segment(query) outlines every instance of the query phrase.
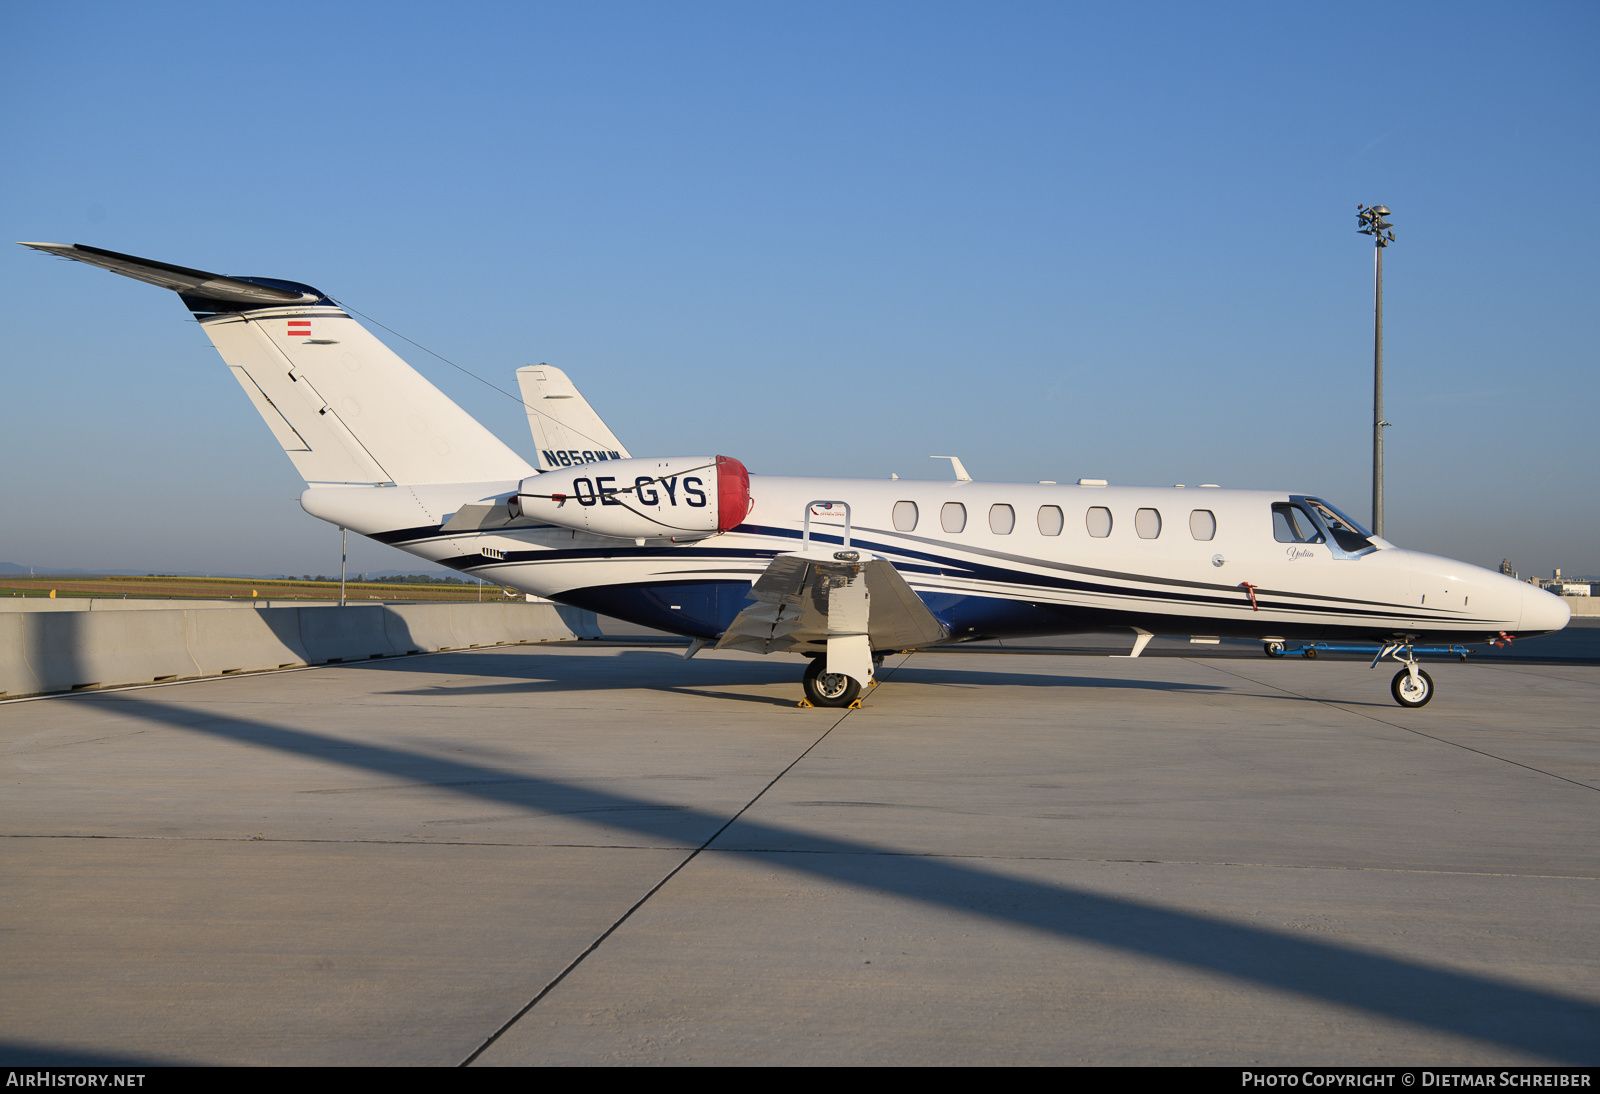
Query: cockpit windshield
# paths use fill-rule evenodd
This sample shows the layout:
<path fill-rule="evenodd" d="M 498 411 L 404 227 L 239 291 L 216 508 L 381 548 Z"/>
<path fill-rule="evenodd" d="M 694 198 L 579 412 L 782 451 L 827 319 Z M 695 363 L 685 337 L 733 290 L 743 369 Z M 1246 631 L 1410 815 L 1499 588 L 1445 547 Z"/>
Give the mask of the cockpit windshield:
<path fill-rule="evenodd" d="M 1352 554 L 1375 549 L 1375 545 L 1370 542 L 1370 533 L 1355 521 L 1325 502 L 1314 498 L 1305 498 L 1305 504 L 1310 507 L 1342 549 Z"/>

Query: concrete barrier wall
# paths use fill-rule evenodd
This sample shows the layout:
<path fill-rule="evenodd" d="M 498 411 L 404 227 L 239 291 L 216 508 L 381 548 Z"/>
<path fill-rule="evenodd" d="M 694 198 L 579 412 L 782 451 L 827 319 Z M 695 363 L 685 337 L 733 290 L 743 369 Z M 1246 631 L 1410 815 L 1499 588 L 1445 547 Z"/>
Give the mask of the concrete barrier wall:
<path fill-rule="evenodd" d="M 84 688 L 147 683 L 334 662 L 348 662 L 419 652 L 602 637 L 593 613 L 547 603 L 506 602 L 254 608 L 243 606 L 218 611 L 214 602 L 203 607 L 174 607 L 132 611 L 46 610 L 0 612 L 0 695 L 8 698 Z"/>

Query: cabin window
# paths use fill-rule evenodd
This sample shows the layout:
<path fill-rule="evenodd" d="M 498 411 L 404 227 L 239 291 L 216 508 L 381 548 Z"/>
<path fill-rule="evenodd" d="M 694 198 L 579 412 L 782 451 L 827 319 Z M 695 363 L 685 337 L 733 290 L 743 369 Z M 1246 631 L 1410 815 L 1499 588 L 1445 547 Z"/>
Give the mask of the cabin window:
<path fill-rule="evenodd" d="M 990 508 L 989 519 L 991 530 L 994 534 L 1003 535 L 1011 534 L 1015 526 L 1015 514 L 1012 506 L 1005 504 L 995 504 Z"/>
<path fill-rule="evenodd" d="M 1058 506 L 1048 505 L 1039 508 L 1037 520 L 1040 533 L 1046 536 L 1060 536 L 1064 526 L 1064 517 L 1063 512 Z"/>
<path fill-rule="evenodd" d="M 1193 538 L 1199 541 L 1209 541 L 1214 538 L 1216 530 L 1216 521 L 1212 511 L 1204 510 L 1196 510 L 1191 512 L 1189 524 Z"/>
<path fill-rule="evenodd" d="M 1137 510 L 1135 518 L 1135 528 L 1139 537 L 1145 539 L 1155 539 L 1159 537 L 1161 529 L 1161 518 L 1158 510 L 1151 508 L 1142 508 Z"/>
<path fill-rule="evenodd" d="M 1109 509 L 1105 507 L 1092 507 L 1087 511 L 1086 520 L 1088 534 L 1095 538 L 1105 538 L 1110 535 L 1112 528 L 1112 515 Z"/>
<path fill-rule="evenodd" d="M 964 530 L 966 519 L 966 513 L 964 504 L 952 502 L 943 504 L 941 512 L 941 523 L 944 531 L 948 533 L 958 533 Z"/>
<path fill-rule="evenodd" d="M 910 532 L 915 530 L 918 520 L 918 507 L 914 501 L 904 500 L 896 503 L 893 509 L 893 523 L 896 530 L 903 532 Z"/>
<path fill-rule="evenodd" d="M 1288 543 L 1324 543 L 1324 537 L 1306 512 L 1298 506 L 1290 503 L 1275 503 L 1272 507 L 1274 537 L 1277 542 Z"/>

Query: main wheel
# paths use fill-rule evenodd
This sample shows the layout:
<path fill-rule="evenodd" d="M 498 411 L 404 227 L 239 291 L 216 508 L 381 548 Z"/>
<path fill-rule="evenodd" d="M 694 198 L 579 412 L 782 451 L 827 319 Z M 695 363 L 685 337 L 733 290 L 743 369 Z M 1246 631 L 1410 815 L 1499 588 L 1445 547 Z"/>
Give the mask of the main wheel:
<path fill-rule="evenodd" d="M 1409 670 L 1402 669 L 1394 678 L 1391 685 L 1391 692 L 1398 705 L 1408 708 L 1419 708 L 1426 705 L 1434 695 L 1434 686 L 1430 676 L 1424 671 L 1418 670 L 1416 681 L 1412 682 Z"/>
<path fill-rule="evenodd" d="M 860 696 L 861 684 L 853 678 L 843 674 L 826 672 L 826 657 L 817 657 L 812 659 L 805 672 L 803 682 L 806 697 L 816 707 L 848 707 Z"/>
<path fill-rule="evenodd" d="M 1285 648 L 1284 642 L 1264 642 L 1264 651 L 1267 657 L 1272 658 L 1280 658 L 1284 656 Z"/>

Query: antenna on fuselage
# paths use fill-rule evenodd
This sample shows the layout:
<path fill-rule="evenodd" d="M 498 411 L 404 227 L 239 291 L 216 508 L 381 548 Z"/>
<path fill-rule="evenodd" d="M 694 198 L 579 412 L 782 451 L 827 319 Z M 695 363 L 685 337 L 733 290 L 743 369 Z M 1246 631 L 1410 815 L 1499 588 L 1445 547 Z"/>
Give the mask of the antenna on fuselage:
<path fill-rule="evenodd" d="M 956 481 L 968 482 L 973 481 L 959 457 L 951 455 L 937 455 L 929 457 L 936 459 L 947 459 L 951 461 L 954 475 Z"/>

